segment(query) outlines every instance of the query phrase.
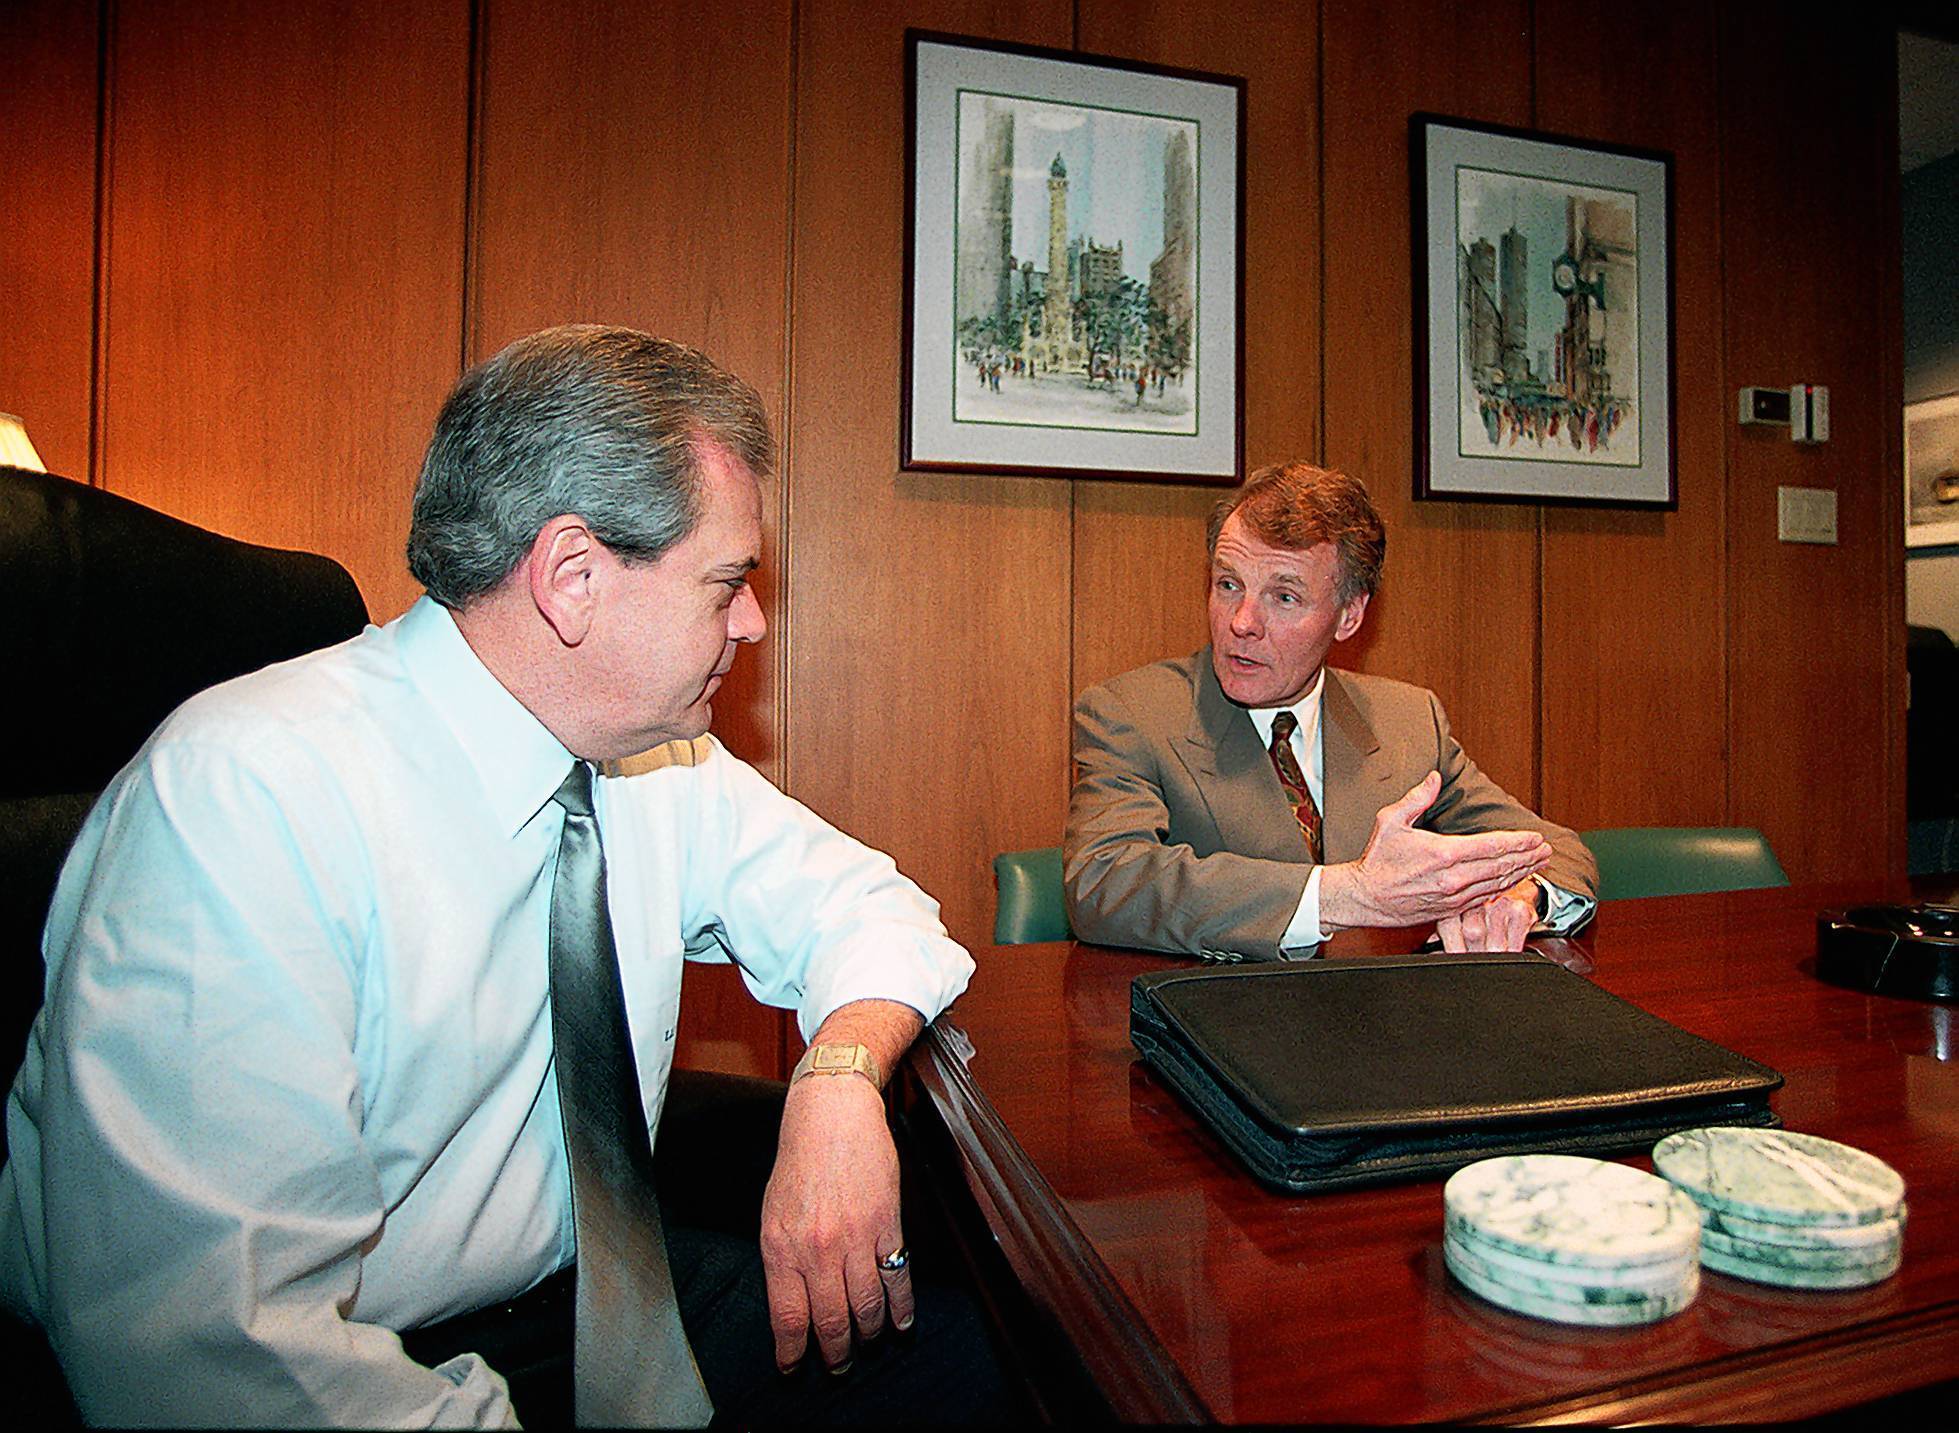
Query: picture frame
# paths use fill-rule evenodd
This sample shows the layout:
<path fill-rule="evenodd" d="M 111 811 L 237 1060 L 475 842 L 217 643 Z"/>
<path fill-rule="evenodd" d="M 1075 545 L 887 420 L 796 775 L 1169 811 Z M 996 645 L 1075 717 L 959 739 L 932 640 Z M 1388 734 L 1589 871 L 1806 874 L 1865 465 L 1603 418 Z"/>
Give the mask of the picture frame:
<path fill-rule="evenodd" d="M 900 462 L 905 470 L 1236 483 L 1243 468 L 1243 236 L 1245 80 L 913 29 L 907 32 L 907 162 L 905 297 Z"/>
<path fill-rule="evenodd" d="M 1906 544 L 1907 548 L 1959 545 L 1959 393 L 1914 402 L 1904 406 L 1905 428 L 1904 457 Z"/>
<path fill-rule="evenodd" d="M 1673 426 L 1672 167 L 1670 154 L 1419 113 L 1410 119 L 1415 310 L 1414 363 L 1417 498 L 1671 509 L 1677 506 Z"/>

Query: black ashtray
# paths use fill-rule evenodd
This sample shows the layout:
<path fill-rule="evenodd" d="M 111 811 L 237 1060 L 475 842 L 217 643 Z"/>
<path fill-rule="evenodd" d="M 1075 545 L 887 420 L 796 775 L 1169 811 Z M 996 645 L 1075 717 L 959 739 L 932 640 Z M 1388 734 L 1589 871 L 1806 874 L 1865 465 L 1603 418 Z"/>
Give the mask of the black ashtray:
<path fill-rule="evenodd" d="M 1830 982 L 1865 991 L 1922 1000 L 1959 1001 L 1959 907 L 1924 903 L 1909 905 L 1873 905 L 1823 912 L 1818 917 L 1817 974 Z"/>

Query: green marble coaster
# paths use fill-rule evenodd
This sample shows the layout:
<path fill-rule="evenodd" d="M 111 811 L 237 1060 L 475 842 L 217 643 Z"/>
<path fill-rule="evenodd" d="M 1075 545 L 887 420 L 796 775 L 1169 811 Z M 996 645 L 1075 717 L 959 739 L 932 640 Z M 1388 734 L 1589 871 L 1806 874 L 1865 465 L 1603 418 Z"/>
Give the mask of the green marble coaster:
<path fill-rule="evenodd" d="M 1736 1238 L 1715 1230 L 1703 1228 L 1703 1258 L 1710 1249 L 1727 1258 L 1767 1267 L 1796 1270 L 1835 1270 L 1868 1269 L 1889 1263 L 1895 1269 L 1902 1247 L 1898 1240 L 1862 1248 L 1801 1248 Z"/>
<path fill-rule="evenodd" d="M 1594 1267 L 1555 1263 L 1507 1250 L 1487 1241 L 1459 1222 L 1445 1217 L 1445 1240 L 1458 1246 L 1463 1252 L 1491 1266 L 1495 1277 L 1502 1281 L 1507 1273 L 1564 1285 L 1567 1289 L 1620 1290 L 1635 1296 L 1665 1296 L 1676 1290 L 1686 1271 L 1698 1261 L 1697 1256 L 1660 1263 L 1634 1264 L 1615 1267 Z"/>
<path fill-rule="evenodd" d="M 1679 1132 L 1659 1142 L 1652 1153 L 1656 1170 L 1708 1209 L 1766 1223 L 1812 1227 L 1857 1226 L 1895 1218 L 1903 1203 L 1904 1181 L 1888 1164 L 1862 1151 L 1826 1139 L 1785 1130 L 1717 1127 Z"/>
<path fill-rule="evenodd" d="M 1636 1304 L 1571 1302 L 1528 1293 L 1495 1281 L 1472 1268 L 1457 1255 L 1452 1258 L 1448 1240 L 1444 1242 L 1445 1262 L 1453 1277 L 1471 1291 L 1490 1302 L 1517 1313 L 1558 1323 L 1594 1326 L 1628 1326 L 1652 1323 L 1678 1312 L 1692 1302 L 1698 1290 L 1698 1273 L 1691 1273 L 1676 1300 L 1643 1300 Z"/>
<path fill-rule="evenodd" d="M 1445 1223 L 1497 1248 L 1544 1262 L 1591 1270 L 1692 1262 L 1698 1251 L 1701 1220 L 1693 1202 L 1664 1180 L 1625 1165 L 1575 1156 L 1525 1155 L 1486 1159 L 1459 1170 L 1444 1184 Z"/>
<path fill-rule="evenodd" d="M 1707 1269 L 1759 1283 L 1790 1288 L 1823 1289 L 1845 1289 L 1862 1287 L 1880 1282 L 1896 1273 L 1901 1263 L 1901 1248 L 1881 1263 L 1850 1268 L 1832 1269 L 1793 1268 L 1740 1258 L 1704 1245 L 1700 1256 Z"/>
<path fill-rule="evenodd" d="M 1769 1223 L 1702 1208 L 1703 1240 L 1711 1232 L 1718 1232 L 1737 1240 L 1800 1249 L 1869 1250 L 1891 1246 L 1901 1238 L 1907 1209 L 1901 1205 L 1898 1217 L 1868 1224 L 1844 1226 L 1801 1226 Z"/>
<path fill-rule="evenodd" d="M 1455 1238 L 1444 1237 L 1445 1260 L 1452 1268 L 1462 1266 L 1487 1281 L 1520 1293 L 1561 1303 L 1584 1305 L 1621 1305 L 1644 1309 L 1649 1305 L 1666 1305 L 1662 1310 L 1647 1310 L 1656 1318 L 1677 1310 L 1683 1298 L 1690 1298 L 1698 1277 L 1696 1265 L 1666 1266 L 1666 1280 L 1639 1289 L 1603 1283 L 1577 1283 L 1561 1278 L 1548 1277 L 1541 1271 L 1555 1266 L 1540 1265 L 1538 1271 L 1527 1268 L 1530 1261 L 1511 1255 L 1512 1263 L 1502 1263 Z"/>

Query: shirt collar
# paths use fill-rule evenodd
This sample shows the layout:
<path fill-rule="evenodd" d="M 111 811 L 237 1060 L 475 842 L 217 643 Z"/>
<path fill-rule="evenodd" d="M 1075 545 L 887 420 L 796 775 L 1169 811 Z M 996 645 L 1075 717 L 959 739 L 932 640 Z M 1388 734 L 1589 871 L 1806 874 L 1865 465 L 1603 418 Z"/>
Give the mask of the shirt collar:
<path fill-rule="evenodd" d="M 543 724 L 499 682 L 471 648 L 446 608 L 424 595 L 398 620 L 399 639 L 410 677 L 454 735 L 477 774 L 500 828 L 507 835 L 515 835 L 550 801 L 569 769 L 573 756 Z"/>
<path fill-rule="evenodd" d="M 1309 753 L 1315 750 L 1315 740 L 1319 726 L 1325 681 L 1325 668 L 1323 664 L 1305 694 L 1288 707 L 1246 708 L 1258 734 L 1261 744 L 1269 749 L 1276 718 L 1281 711 L 1292 711 L 1298 723 L 1297 734 Z"/>

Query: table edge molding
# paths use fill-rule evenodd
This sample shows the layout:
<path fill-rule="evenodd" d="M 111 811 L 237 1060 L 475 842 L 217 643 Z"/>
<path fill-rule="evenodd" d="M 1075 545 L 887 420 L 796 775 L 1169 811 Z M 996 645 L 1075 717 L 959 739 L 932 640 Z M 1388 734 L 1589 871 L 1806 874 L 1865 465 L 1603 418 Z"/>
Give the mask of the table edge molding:
<path fill-rule="evenodd" d="M 1030 1297 L 1064 1330 L 1118 1419 L 1128 1423 L 1208 1423 L 1212 1415 L 1143 1320 L 1098 1253 L 981 1090 L 946 1031 L 965 1044 L 964 1033 L 943 1017 L 929 1026 L 908 1056 L 914 1073 L 958 1150 L 966 1182 L 1011 1269 Z"/>

